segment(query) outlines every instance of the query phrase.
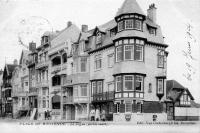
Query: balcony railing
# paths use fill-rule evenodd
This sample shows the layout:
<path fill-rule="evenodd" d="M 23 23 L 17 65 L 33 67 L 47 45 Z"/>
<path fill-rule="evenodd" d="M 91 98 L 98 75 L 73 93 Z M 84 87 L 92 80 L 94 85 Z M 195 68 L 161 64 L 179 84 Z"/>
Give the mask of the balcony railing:
<path fill-rule="evenodd" d="M 36 69 L 38 69 L 49 65 L 49 61 L 40 61 L 42 62 L 38 62 L 36 65 Z"/>
<path fill-rule="evenodd" d="M 57 72 L 61 71 L 61 65 L 54 65 L 56 66 L 52 66 L 51 70 L 52 74 L 53 72 Z"/>
<path fill-rule="evenodd" d="M 83 97 L 79 96 L 81 97 L 74 97 L 73 100 L 74 98 L 74 103 L 85 103 L 89 102 L 89 97 Z"/>
<path fill-rule="evenodd" d="M 26 97 L 28 93 L 24 91 L 16 91 L 18 92 L 13 92 L 12 95 L 12 97 Z"/>
<path fill-rule="evenodd" d="M 36 82 L 36 87 L 48 87 L 49 86 L 48 81 L 49 80 L 44 80 L 40 82 Z"/>
<path fill-rule="evenodd" d="M 23 105 L 19 107 L 19 110 L 29 110 L 29 106 L 27 105 Z"/>
<path fill-rule="evenodd" d="M 102 101 L 113 100 L 114 98 L 114 91 L 109 91 L 111 92 L 106 92 L 95 94 L 93 94 L 93 101 Z"/>
<path fill-rule="evenodd" d="M 63 104 L 73 104 L 74 100 L 73 102 L 73 96 L 68 96 L 65 98 L 63 98 Z"/>

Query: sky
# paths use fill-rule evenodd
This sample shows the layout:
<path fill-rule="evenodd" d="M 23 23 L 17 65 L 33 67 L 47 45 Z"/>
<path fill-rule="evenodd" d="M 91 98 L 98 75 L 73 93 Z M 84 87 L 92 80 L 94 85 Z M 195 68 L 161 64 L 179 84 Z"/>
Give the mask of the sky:
<path fill-rule="evenodd" d="M 46 30 L 52 31 L 61 30 L 67 26 L 67 22 L 70 21 L 75 24 L 80 28 L 82 24 L 87 24 L 91 30 L 94 27 L 105 23 L 114 18 L 115 14 L 122 4 L 124 0 L 0 0 L 0 69 L 4 68 L 5 63 L 12 63 L 14 59 L 19 59 L 21 54 L 21 50 L 27 48 L 19 44 L 19 39 L 26 45 L 32 41 L 36 42 L 39 47 L 40 37 Z M 200 14 L 199 16 L 200 8 L 200 1 L 198 0 L 147 0 L 137 0 L 142 9 L 145 14 L 150 4 L 155 3 L 157 10 L 157 22 L 161 27 L 163 35 L 165 38 L 165 43 L 170 46 L 166 49 L 169 53 L 167 61 L 167 79 L 175 79 L 191 91 L 196 101 L 200 102 L 200 37 Z M 183 51 L 188 52 L 188 41 L 190 44 L 191 48 L 190 52 L 194 60 L 187 58 L 183 55 Z M 187 32 L 188 32 L 187 25 L 188 24 L 192 25 L 190 32 L 193 38 L 189 38 Z M 188 73 L 192 75 L 190 81 L 185 77 Z M 191 68 L 188 70 L 187 62 Z"/>

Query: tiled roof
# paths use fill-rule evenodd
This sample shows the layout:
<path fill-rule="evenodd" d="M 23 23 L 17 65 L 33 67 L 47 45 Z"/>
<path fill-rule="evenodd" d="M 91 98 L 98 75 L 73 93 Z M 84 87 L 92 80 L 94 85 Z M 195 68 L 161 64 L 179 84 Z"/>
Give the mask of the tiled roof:
<path fill-rule="evenodd" d="M 116 15 L 116 17 L 123 14 L 131 13 L 135 13 L 139 14 L 144 15 L 144 14 L 142 10 L 136 1 L 137 0 L 125 0 L 121 7 L 118 11 Z"/>
<path fill-rule="evenodd" d="M 180 98 L 180 97 L 185 90 L 193 101 L 194 99 L 189 90 L 183 86 L 175 80 L 168 80 L 166 84 L 166 93 L 168 98 L 174 101 L 175 101 Z"/>
<path fill-rule="evenodd" d="M 15 67 L 19 66 L 18 65 L 10 64 L 6 64 L 6 69 L 9 75 L 14 71 Z"/>

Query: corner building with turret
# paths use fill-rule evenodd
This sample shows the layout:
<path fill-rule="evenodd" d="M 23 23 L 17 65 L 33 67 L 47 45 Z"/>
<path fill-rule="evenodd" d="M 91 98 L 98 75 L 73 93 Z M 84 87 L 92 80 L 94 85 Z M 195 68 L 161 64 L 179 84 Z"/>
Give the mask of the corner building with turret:
<path fill-rule="evenodd" d="M 105 24 L 98 26 L 92 30 L 90 30 L 89 42 L 88 44 L 90 48 L 89 52 L 90 67 L 91 103 L 95 108 L 99 108 L 101 113 L 104 109 L 106 113 L 106 120 L 121 121 L 135 121 L 150 120 L 156 119 L 161 121 L 167 120 L 167 109 L 168 103 L 166 99 L 166 74 L 167 66 L 166 61 L 168 53 L 165 49 L 169 46 L 164 43 L 164 41 L 160 26 L 156 22 L 156 8 L 154 3 L 150 5 L 146 16 L 142 11 L 136 0 L 125 0 L 115 16 L 114 19 Z"/>

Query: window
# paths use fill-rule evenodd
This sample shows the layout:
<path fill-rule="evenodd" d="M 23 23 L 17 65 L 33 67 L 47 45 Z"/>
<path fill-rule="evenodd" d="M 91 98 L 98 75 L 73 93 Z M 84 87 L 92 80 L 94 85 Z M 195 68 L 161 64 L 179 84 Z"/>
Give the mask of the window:
<path fill-rule="evenodd" d="M 113 54 L 109 54 L 111 55 L 108 55 L 108 67 L 112 67 L 114 63 L 114 58 Z"/>
<path fill-rule="evenodd" d="M 154 28 L 149 28 L 149 33 L 153 35 L 156 35 L 156 29 Z"/>
<path fill-rule="evenodd" d="M 43 105 L 42 103 L 44 109 L 45 107 L 46 109 L 46 101 L 44 97 L 43 99 Z"/>
<path fill-rule="evenodd" d="M 86 72 L 87 62 L 87 58 L 83 57 L 81 59 L 81 72 Z"/>
<path fill-rule="evenodd" d="M 152 85 L 153 84 L 149 83 L 149 88 L 148 92 L 151 93 L 152 91 Z"/>
<path fill-rule="evenodd" d="M 52 86 L 61 85 L 61 77 L 57 75 L 53 77 L 52 78 Z"/>
<path fill-rule="evenodd" d="M 143 46 L 139 45 L 135 45 L 135 60 L 139 61 L 143 61 Z"/>
<path fill-rule="evenodd" d="M 163 94 L 164 92 L 164 79 L 157 79 L 157 93 L 159 94 Z"/>
<path fill-rule="evenodd" d="M 125 23 L 125 29 L 133 29 L 133 19 L 129 19 L 131 20 L 126 20 Z"/>
<path fill-rule="evenodd" d="M 80 85 L 81 89 L 81 96 L 87 96 L 87 85 Z"/>
<path fill-rule="evenodd" d="M 164 50 L 158 50 L 158 68 L 164 68 Z"/>
<path fill-rule="evenodd" d="M 67 54 L 65 53 L 62 55 L 63 63 L 66 63 L 67 61 Z"/>
<path fill-rule="evenodd" d="M 102 65 L 102 62 L 101 55 L 96 55 L 95 58 L 95 70 L 100 69 Z"/>
<path fill-rule="evenodd" d="M 96 88 L 96 82 L 92 82 L 92 94 L 96 94 L 97 93 Z"/>
<path fill-rule="evenodd" d="M 25 82 L 25 86 L 28 86 L 28 82 Z"/>
<path fill-rule="evenodd" d="M 129 76 L 125 75 L 124 78 L 124 90 L 133 90 L 133 76 L 131 75 Z"/>
<path fill-rule="evenodd" d="M 133 59 L 133 46 L 131 45 L 125 45 L 124 48 L 124 60 L 129 60 Z"/>
<path fill-rule="evenodd" d="M 136 75 L 135 77 L 136 79 L 135 78 L 136 83 L 135 90 L 138 91 L 143 91 L 143 76 Z"/>
<path fill-rule="evenodd" d="M 52 58 L 52 66 L 60 65 L 61 63 L 61 57 L 60 56 L 56 56 L 53 60 Z"/>
<path fill-rule="evenodd" d="M 97 44 L 101 43 L 102 39 L 102 35 L 99 31 L 96 35 L 96 44 Z"/>
<path fill-rule="evenodd" d="M 190 98 L 186 91 L 184 91 L 184 92 L 180 98 L 180 104 L 183 105 L 190 105 Z"/>
<path fill-rule="evenodd" d="M 76 84 L 74 87 L 74 96 L 78 96 L 78 86 Z"/>
<path fill-rule="evenodd" d="M 124 28 L 124 22 L 122 21 L 121 20 L 118 24 L 118 31 L 122 31 Z"/>
<path fill-rule="evenodd" d="M 117 76 L 116 79 L 116 91 L 118 92 L 122 90 L 122 77 L 121 76 Z"/>
<path fill-rule="evenodd" d="M 134 28 L 139 30 L 143 29 L 142 28 L 141 20 L 138 20 L 136 19 L 134 24 Z"/>
<path fill-rule="evenodd" d="M 122 61 L 122 46 L 120 46 L 116 48 L 116 62 Z"/>
<path fill-rule="evenodd" d="M 97 81 L 97 93 L 102 93 L 103 92 L 102 88 L 103 86 L 102 85 L 102 81 Z"/>
<path fill-rule="evenodd" d="M 25 98 L 22 98 L 22 105 L 25 105 Z"/>
<path fill-rule="evenodd" d="M 140 112 L 142 111 L 141 106 L 142 108 L 142 105 L 139 101 L 137 104 L 137 112 L 141 113 Z"/>
<path fill-rule="evenodd" d="M 42 95 L 46 95 L 46 89 L 43 88 L 42 91 Z"/>

